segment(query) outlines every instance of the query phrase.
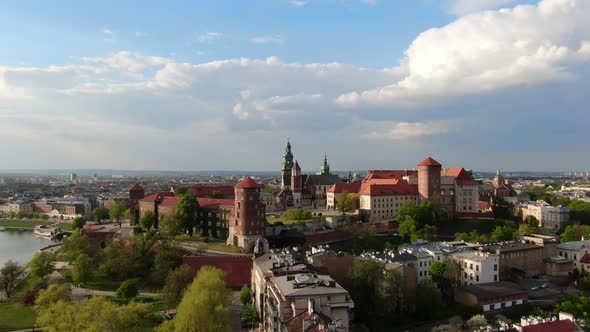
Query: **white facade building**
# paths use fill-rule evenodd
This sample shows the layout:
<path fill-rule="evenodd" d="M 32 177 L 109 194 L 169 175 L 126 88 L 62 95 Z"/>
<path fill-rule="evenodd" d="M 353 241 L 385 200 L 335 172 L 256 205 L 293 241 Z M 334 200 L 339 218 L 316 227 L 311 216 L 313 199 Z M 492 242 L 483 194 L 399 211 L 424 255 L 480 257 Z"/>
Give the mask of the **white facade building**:
<path fill-rule="evenodd" d="M 574 263 L 574 267 L 580 271 L 582 270 L 582 263 L 580 262 L 584 255 L 590 253 L 590 240 L 580 241 L 568 242 L 557 245 L 557 252 L 559 256 L 569 259 L 572 259 Z"/>
<path fill-rule="evenodd" d="M 461 275 L 460 277 L 461 285 L 471 285 L 485 283 L 495 282 L 499 281 L 499 255 L 487 253 L 486 252 L 474 251 L 468 250 L 470 251 L 463 251 L 451 254 L 449 258 L 461 265 Z"/>
<path fill-rule="evenodd" d="M 570 218 L 570 209 L 566 207 L 559 206 L 555 207 L 548 204 L 544 201 L 540 200 L 528 205 L 526 209 L 523 209 L 523 219 L 530 215 L 535 217 L 540 222 L 540 227 L 547 228 L 555 230 L 559 229 L 562 225 L 568 222 Z"/>

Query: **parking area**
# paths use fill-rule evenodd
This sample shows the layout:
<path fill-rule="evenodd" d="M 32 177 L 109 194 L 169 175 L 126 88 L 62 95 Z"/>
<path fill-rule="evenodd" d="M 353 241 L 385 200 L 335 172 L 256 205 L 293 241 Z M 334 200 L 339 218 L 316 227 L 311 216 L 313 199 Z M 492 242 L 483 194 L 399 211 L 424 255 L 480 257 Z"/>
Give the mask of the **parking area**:
<path fill-rule="evenodd" d="M 519 283 L 520 285 L 528 290 L 529 296 L 529 301 L 542 300 L 557 300 L 559 296 L 563 294 L 564 288 L 556 285 L 552 284 L 548 278 L 542 276 L 538 278 L 529 278 L 520 280 Z"/>

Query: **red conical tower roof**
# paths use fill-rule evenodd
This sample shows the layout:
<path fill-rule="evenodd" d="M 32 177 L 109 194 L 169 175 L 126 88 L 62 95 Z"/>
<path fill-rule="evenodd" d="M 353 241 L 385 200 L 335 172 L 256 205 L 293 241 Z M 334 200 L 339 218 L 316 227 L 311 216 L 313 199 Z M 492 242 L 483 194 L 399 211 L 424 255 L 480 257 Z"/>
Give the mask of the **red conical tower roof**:
<path fill-rule="evenodd" d="M 261 184 L 259 184 L 249 177 L 247 177 L 245 178 L 235 186 L 235 188 L 242 189 L 247 189 L 262 188 L 265 186 Z"/>
<path fill-rule="evenodd" d="M 418 166 L 442 166 L 441 164 L 432 158 L 430 157 L 428 157 L 417 165 Z"/>
<path fill-rule="evenodd" d="M 128 191 L 144 191 L 144 189 L 141 185 L 137 184 L 136 184 Z"/>

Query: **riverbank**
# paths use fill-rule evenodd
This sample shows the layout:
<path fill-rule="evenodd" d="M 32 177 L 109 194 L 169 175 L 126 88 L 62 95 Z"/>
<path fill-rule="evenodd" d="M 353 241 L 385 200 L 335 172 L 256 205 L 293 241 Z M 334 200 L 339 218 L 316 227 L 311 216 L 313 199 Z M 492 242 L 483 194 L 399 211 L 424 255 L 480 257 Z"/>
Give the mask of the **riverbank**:
<path fill-rule="evenodd" d="M 0 219 L 0 227 L 11 228 L 30 229 L 31 231 L 35 227 L 39 225 L 43 225 L 48 226 L 52 224 L 54 222 L 48 221 L 34 221 L 20 220 Z"/>

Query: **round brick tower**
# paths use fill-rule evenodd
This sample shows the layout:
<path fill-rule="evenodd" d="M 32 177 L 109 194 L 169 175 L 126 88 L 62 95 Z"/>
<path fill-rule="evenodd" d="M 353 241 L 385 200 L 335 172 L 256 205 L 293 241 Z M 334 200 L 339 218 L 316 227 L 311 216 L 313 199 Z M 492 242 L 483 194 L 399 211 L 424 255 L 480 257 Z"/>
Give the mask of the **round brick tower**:
<path fill-rule="evenodd" d="M 417 164 L 418 168 L 418 190 L 421 202 L 427 200 L 440 205 L 441 185 L 441 164 L 429 156 L 428 158 Z"/>
<path fill-rule="evenodd" d="M 258 239 L 264 239 L 265 215 L 265 206 L 260 199 L 260 191 L 264 186 L 257 183 L 249 177 L 247 177 L 235 186 L 234 215 L 230 222 L 228 244 L 236 245 L 242 247 L 245 253 L 251 253 Z"/>

